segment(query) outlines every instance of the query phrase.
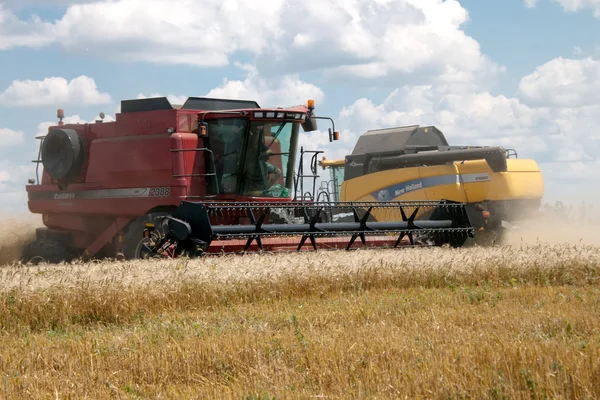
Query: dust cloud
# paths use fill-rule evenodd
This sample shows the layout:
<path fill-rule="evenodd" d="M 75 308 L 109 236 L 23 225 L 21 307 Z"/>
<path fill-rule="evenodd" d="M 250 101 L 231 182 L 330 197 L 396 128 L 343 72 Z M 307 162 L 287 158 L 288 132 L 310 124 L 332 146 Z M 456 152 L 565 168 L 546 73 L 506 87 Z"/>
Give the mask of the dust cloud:
<path fill-rule="evenodd" d="M 528 219 L 521 221 L 518 226 L 509 226 L 504 236 L 499 244 L 504 246 L 546 244 L 555 245 L 559 244 L 572 245 L 600 246 L 600 207 L 582 203 L 578 205 L 566 206 L 558 202 L 553 205 L 546 205 L 541 208 L 539 214 Z"/>
<path fill-rule="evenodd" d="M 23 248 L 31 241 L 35 239 L 35 229 L 44 225 L 39 215 L 30 214 L 26 215 L 13 216 L 9 215 L 0 215 L 0 220 L 4 222 L 0 227 L 0 265 L 10 264 L 16 262 L 20 259 Z"/>

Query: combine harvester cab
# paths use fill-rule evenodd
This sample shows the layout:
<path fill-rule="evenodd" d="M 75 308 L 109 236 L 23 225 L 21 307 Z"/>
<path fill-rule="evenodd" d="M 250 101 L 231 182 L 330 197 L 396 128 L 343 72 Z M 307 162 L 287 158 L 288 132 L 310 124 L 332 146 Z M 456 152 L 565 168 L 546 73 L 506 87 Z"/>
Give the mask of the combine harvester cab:
<path fill-rule="evenodd" d="M 225 252 L 276 251 L 316 249 L 319 237 L 319 248 L 355 248 L 366 244 L 365 236 L 372 236 L 368 242 L 378 246 L 424 244 L 417 238 L 432 233 L 437 239 L 426 244 L 441 245 L 447 243 L 460 246 L 473 231 L 462 203 L 420 201 L 383 203 L 371 202 L 324 204 L 296 199 L 295 184 L 300 173 L 295 173 L 297 146 L 301 128 L 306 132 L 317 130 L 317 119 L 331 119 L 314 115 L 314 102 L 289 108 L 262 108 L 254 101 L 191 97 L 181 106 L 172 105 L 165 97 L 122 101 L 115 121 L 65 125 L 63 109 L 58 112 L 59 124 L 51 127 L 41 140 L 38 166 L 43 168 L 40 176 L 26 187 L 30 212 L 42 215 L 44 227 L 37 229 L 37 239 L 28 245 L 23 252 L 23 261 L 61 262 L 81 257 L 86 258 L 122 257 L 128 259 L 157 256 L 175 257 L 181 255 L 221 254 Z M 351 221 L 336 224 L 321 217 L 335 206 L 355 215 Z M 399 216 L 384 223 L 371 223 L 369 215 L 387 211 Z M 421 221 L 416 217 L 422 209 L 439 214 L 437 221 Z M 330 129 L 330 140 L 337 140 L 340 134 Z"/>
<path fill-rule="evenodd" d="M 379 201 L 383 202 L 420 200 L 437 201 L 448 200 L 465 204 L 471 222 L 476 230 L 476 243 L 487 244 L 497 241 L 502 235 L 507 226 L 518 226 L 519 222 L 533 217 L 540 207 L 544 192 L 543 178 L 536 162 L 530 159 L 518 159 L 516 151 L 499 147 L 467 146 L 450 146 L 442 132 L 433 126 L 421 127 L 416 125 L 403 127 L 367 131 L 359 139 L 350 155 L 338 160 L 323 160 L 319 163 L 323 169 L 329 169 L 331 174 L 330 180 L 323 183 L 319 195 L 334 201 Z M 380 221 L 398 217 L 375 213 L 373 218 Z M 428 218 L 427 213 L 420 213 L 419 218 Z"/>

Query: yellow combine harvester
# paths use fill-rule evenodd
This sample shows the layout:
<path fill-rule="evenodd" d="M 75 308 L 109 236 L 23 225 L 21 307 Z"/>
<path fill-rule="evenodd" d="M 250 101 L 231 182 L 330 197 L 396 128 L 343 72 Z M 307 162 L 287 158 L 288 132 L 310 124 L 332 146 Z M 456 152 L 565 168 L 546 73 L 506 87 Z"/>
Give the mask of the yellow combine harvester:
<path fill-rule="evenodd" d="M 516 151 L 499 147 L 465 146 L 450 146 L 442 132 L 433 126 L 422 127 L 410 126 L 367 131 L 360 137 L 351 154 L 340 160 L 323 160 L 319 162 L 320 166 L 330 170 L 331 178 L 321 189 L 320 198 L 327 197 L 327 201 L 373 201 L 448 200 L 466 203 L 470 219 L 476 229 L 476 242 L 481 243 L 498 240 L 504 231 L 503 222 L 515 223 L 532 216 L 539 209 L 544 192 L 544 186 L 541 172 L 536 162 L 530 159 L 518 159 Z M 382 221 L 399 217 L 395 215 L 375 215 L 374 219 Z"/>

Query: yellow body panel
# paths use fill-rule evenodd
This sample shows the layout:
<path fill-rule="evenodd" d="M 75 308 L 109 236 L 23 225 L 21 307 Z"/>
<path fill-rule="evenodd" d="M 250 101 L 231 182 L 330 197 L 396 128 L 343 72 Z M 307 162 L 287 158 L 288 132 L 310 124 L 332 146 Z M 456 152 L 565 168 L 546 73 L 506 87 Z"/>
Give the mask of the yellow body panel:
<path fill-rule="evenodd" d="M 319 165 L 325 168 L 327 167 L 336 166 L 344 166 L 345 162 L 345 160 L 344 159 L 328 160 L 323 157 L 323 158 L 320 162 L 319 160 Z"/>
<path fill-rule="evenodd" d="M 438 201 L 443 199 L 467 203 L 477 203 L 485 201 L 520 200 L 540 200 L 544 193 L 544 185 L 540 169 L 534 160 L 526 159 L 507 159 L 507 172 L 493 172 L 485 160 L 466 161 L 443 165 L 394 169 L 370 174 L 344 181 L 341 186 L 340 201 L 398 201 L 423 200 Z M 375 217 L 379 220 L 386 220 L 399 217 L 394 212 L 394 215 Z"/>
<path fill-rule="evenodd" d="M 537 199 L 542 199 L 544 192 L 544 186 L 542 176 L 538 166 L 534 160 L 524 159 L 507 159 L 507 172 L 493 172 L 484 160 L 468 161 L 461 163 L 456 163 L 462 177 L 463 176 L 473 176 L 473 174 L 488 174 L 491 179 L 471 182 L 465 182 L 464 187 L 467 203 L 475 203 L 485 201 L 491 201 Z"/>

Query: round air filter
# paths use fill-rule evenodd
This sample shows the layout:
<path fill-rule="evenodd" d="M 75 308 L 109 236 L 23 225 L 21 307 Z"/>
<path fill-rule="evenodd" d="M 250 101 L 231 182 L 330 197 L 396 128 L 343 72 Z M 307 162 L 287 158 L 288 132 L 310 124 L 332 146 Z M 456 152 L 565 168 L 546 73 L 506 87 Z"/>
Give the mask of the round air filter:
<path fill-rule="evenodd" d="M 49 132 L 45 137 L 42 148 L 42 161 L 44 168 L 52 178 L 59 180 L 67 180 L 79 175 L 84 159 L 84 146 L 82 138 L 73 129 L 56 129 Z"/>

